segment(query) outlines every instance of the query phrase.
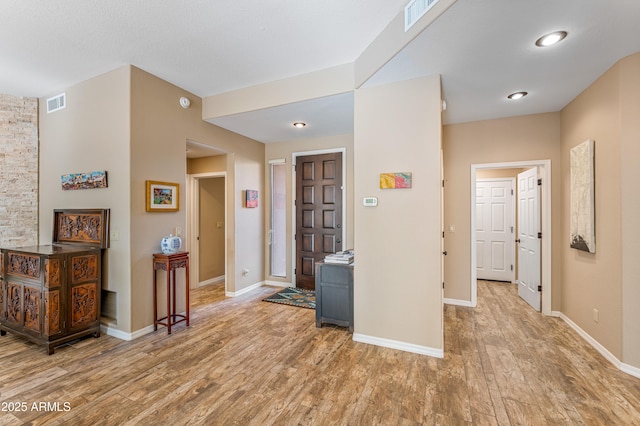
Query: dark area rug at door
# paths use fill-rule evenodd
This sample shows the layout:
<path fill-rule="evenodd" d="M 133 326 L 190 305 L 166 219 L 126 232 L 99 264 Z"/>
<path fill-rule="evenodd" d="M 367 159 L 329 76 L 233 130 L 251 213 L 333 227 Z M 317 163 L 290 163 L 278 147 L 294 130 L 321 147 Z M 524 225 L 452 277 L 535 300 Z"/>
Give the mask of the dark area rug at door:
<path fill-rule="evenodd" d="M 315 292 L 311 290 L 307 290 L 291 287 L 287 287 L 279 291 L 268 297 L 263 299 L 263 301 L 283 304 L 305 308 L 311 309 L 315 309 Z"/>

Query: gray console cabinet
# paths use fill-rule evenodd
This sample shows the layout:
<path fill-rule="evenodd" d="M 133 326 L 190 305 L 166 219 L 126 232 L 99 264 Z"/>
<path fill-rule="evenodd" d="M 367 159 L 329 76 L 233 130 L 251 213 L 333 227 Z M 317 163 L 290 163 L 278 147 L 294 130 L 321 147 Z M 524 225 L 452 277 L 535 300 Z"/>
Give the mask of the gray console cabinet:
<path fill-rule="evenodd" d="M 347 327 L 351 333 L 354 329 L 353 274 L 353 265 L 333 264 L 323 262 L 316 262 L 316 276 L 315 280 L 316 302 L 316 327 L 321 327 L 323 323 Z"/>

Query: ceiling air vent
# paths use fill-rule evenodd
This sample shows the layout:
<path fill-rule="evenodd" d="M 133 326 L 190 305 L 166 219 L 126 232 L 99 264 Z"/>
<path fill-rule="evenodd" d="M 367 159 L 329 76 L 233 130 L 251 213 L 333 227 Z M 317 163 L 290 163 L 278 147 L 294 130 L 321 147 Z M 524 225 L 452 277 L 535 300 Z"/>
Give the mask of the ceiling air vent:
<path fill-rule="evenodd" d="M 440 0 L 411 0 L 405 8 L 405 32 L 407 32 L 422 16 L 436 4 Z"/>
<path fill-rule="evenodd" d="M 66 95 L 67 94 L 63 93 L 61 94 L 47 99 L 47 112 L 48 114 L 65 108 L 66 106 Z"/>

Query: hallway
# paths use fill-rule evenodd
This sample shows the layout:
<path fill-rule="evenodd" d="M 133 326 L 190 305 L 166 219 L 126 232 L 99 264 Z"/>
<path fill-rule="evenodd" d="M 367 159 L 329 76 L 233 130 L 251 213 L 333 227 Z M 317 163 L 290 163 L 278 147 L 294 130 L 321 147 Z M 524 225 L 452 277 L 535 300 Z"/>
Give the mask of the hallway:
<path fill-rule="evenodd" d="M 640 380 L 621 372 L 599 354 L 559 318 L 546 317 L 536 312 L 517 296 L 517 285 L 498 282 L 478 281 L 478 307 L 475 309 L 445 306 L 445 360 L 441 363 L 445 371 L 459 371 L 459 386 L 452 389 L 460 395 L 446 400 L 461 403 L 447 412 L 454 416 L 459 416 L 466 420 L 475 419 L 481 413 L 489 415 L 488 424 L 530 424 L 534 425 L 547 424 L 625 425 L 640 423 Z M 450 376 L 446 379 L 456 383 L 456 379 Z"/>

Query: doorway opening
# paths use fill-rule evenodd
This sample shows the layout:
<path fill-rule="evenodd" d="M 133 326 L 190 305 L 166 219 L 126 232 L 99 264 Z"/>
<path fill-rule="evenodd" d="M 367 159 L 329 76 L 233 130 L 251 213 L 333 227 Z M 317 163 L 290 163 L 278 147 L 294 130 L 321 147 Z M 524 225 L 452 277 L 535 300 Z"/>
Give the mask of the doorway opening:
<path fill-rule="evenodd" d="M 552 257 L 551 248 L 551 213 L 552 209 L 551 202 L 551 160 L 535 160 L 530 161 L 478 164 L 471 164 L 471 236 L 471 306 L 475 307 L 477 303 L 477 238 L 476 234 L 477 224 L 476 192 L 478 172 L 493 169 L 529 169 L 537 166 L 539 175 L 542 180 L 540 202 L 541 200 L 541 242 L 540 251 L 541 273 L 540 277 L 542 293 L 542 314 L 551 315 L 551 292 L 552 288 L 551 271 L 551 261 Z"/>
<path fill-rule="evenodd" d="M 227 197 L 226 172 L 207 172 L 209 173 L 192 174 L 187 176 L 189 210 L 188 215 L 188 236 L 191 267 L 190 282 L 191 289 L 210 284 L 224 282 L 226 295 L 227 289 L 226 271 L 227 259 Z"/>

